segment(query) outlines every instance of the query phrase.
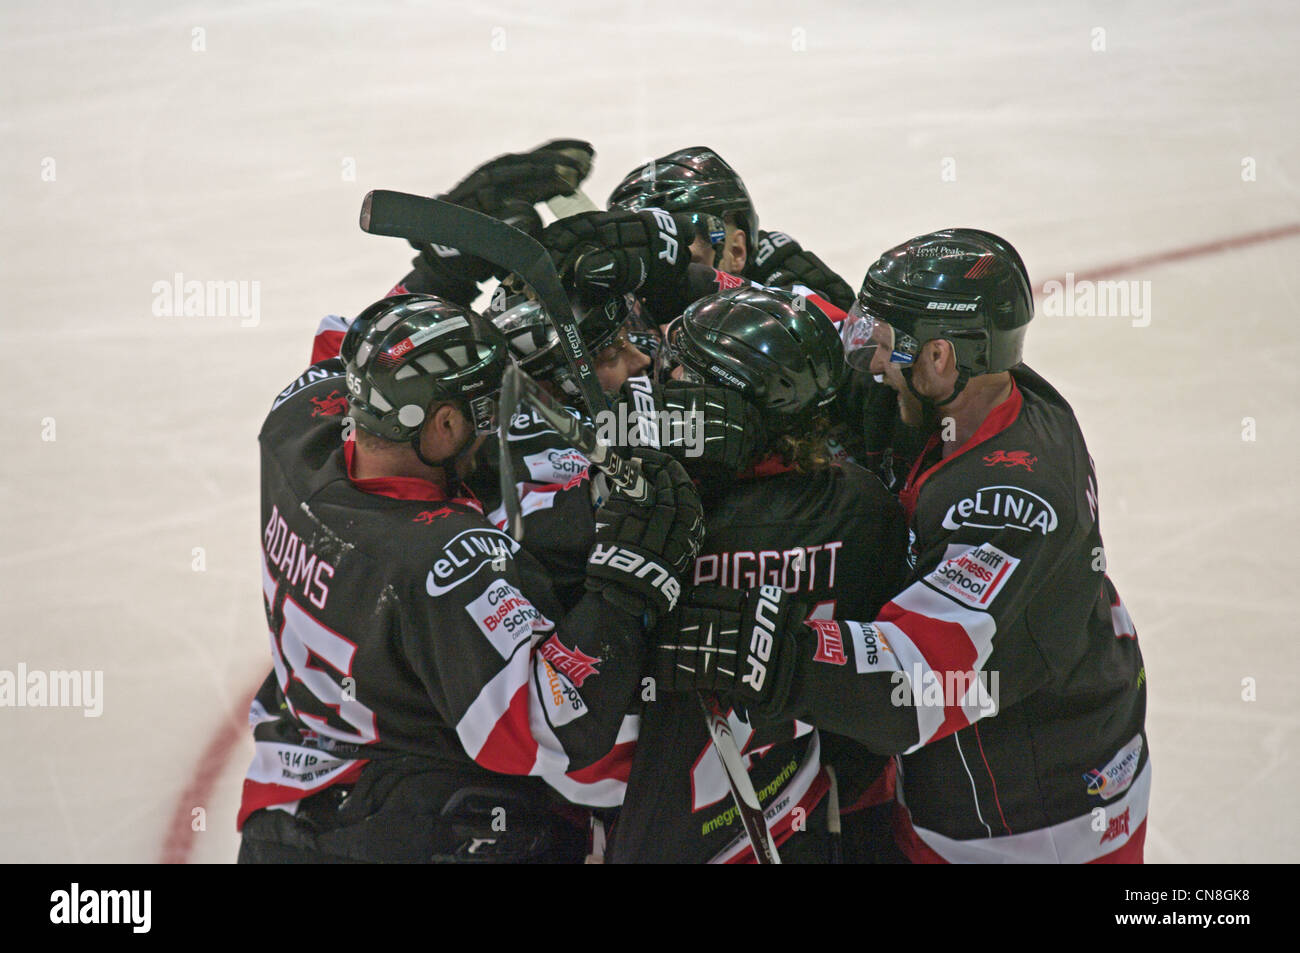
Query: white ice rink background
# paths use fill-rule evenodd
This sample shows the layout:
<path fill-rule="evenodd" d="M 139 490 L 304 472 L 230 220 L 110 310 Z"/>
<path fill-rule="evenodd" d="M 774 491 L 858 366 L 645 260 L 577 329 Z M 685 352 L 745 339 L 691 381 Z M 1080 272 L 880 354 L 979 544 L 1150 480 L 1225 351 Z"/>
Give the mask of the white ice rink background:
<path fill-rule="evenodd" d="M 638 162 L 686 145 L 712 145 L 744 175 L 765 227 L 789 231 L 857 286 L 877 253 L 917 233 L 959 224 L 1003 233 L 1023 254 L 1036 287 L 1068 273 L 1135 282 L 1147 314 L 1045 315 L 1041 306 L 1029 333 L 1028 360 L 1073 402 L 1096 462 L 1109 570 L 1135 619 L 1147 666 L 1154 786 L 1146 851 L 1150 862 L 1300 860 L 1296 601 L 1300 600 L 1296 476 L 1300 224 L 1300 9 L 1292 3 L 697 3 L 484 3 L 9 3 L 0 6 L 0 186 L 5 217 L 0 259 L 4 463 L 0 468 L 0 669 L 102 671 L 102 715 L 64 708 L 0 707 L 0 861 L 233 861 L 234 813 L 252 745 L 244 722 L 248 697 L 270 666 L 258 576 L 257 430 L 274 394 L 304 367 L 317 319 L 330 311 L 353 315 L 403 275 L 411 252 L 402 242 L 363 235 L 355 225 L 361 197 L 372 187 L 438 192 L 488 157 L 564 135 L 592 140 L 599 154 L 587 190 L 599 200 Z M 155 284 L 181 277 L 258 289 L 245 315 L 157 315 Z"/>

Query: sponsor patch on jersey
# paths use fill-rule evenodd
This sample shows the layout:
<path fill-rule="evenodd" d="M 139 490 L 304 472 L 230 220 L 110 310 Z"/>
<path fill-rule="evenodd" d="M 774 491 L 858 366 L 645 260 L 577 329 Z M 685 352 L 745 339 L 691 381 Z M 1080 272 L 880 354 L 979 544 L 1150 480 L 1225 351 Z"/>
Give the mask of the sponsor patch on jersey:
<path fill-rule="evenodd" d="M 898 670 L 893 651 L 888 642 L 874 625 L 846 622 L 843 627 L 853 647 L 855 666 L 858 673 L 865 674 L 876 672 L 892 672 Z"/>
<path fill-rule="evenodd" d="M 1125 811 L 1109 820 L 1106 831 L 1101 836 L 1099 844 L 1103 844 L 1121 837 L 1127 838 L 1129 832 L 1130 807 L 1126 807 Z"/>
<path fill-rule="evenodd" d="M 590 465 L 588 459 L 576 449 L 568 448 L 551 448 L 523 457 L 524 461 L 533 480 L 545 484 L 564 484 L 585 472 Z"/>
<path fill-rule="evenodd" d="M 535 631 L 548 631 L 552 626 L 549 620 L 514 586 L 502 579 L 494 579 L 481 594 L 467 605 L 465 610 L 503 658 L 509 658 L 520 640 L 531 635 Z"/>
<path fill-rule="evenodd" d="M 817 635 L 817 648 L 812 660 L 829 664 L 843 665 L 847 663 L 840 626 L 836 622 L 820 619 L 808 619 L 807 624 L 813 628 Z"/>
<path fill-rule="evenodd" d="M 1052 506 L 1040 496 L 1019 487 L 1009 486 L 989 486 L 977 490 L 973 496 L 966 497 L 949 507 L 943 519 L 942 526 L 949 530 L 969 527 L 992 530 L 1008 528 L 1031 533 L 1049 534 L 1057 528 L 1058 518 Z"/>
<path fill-rule="evenodd" d="M 971 607 L 986 610 L 1011 577 L 1021 561 L 989 543 L 985 543 L 973 548 L 951 545 L 947 547 L 944 561 L 925 578 L 928 583 L 938 590 Z"/>
<path fill-rule="evenodd" d="M 539 647 L 539 653 L 551 666 L 564 675 L 577 687 L 581 687 L 587 678 L 599 674 L 597 667 L 602 661 L 599 657 L 590 657 L 577 648 L 570 649 L 560 642 L 557 635 L 553 635 Z"/>
<path fill-rule="evenodd" d="M 1082 776 L 1086 785 L 1086 793 L 1090 796 L 1099 796 L 1104 800 L 1109 800 L 1121 794 L 1129 788 L 1136 774 L 1143 745 L 1143 737 L 1139 734 L 1118 751 L 1108 764 L 1099 769 L 1091 769 Z"/>
<path fill-rule="evenodd" d="M 536 662 L 538 679 L 542 687 L 541 698 L 550 724 L 554 727 L 559 727 L 585 715 L 588 709 L 575 687 L 566 676 L 560 673 L 545 659 L 538 656 Z"/>
<path fill-rule="evenodd" d="M 486 566 L 496 566 L 498 572 L 503 572 L 507 563 L 518 549 L 518 543 L 504 531 L 482 527 L 477 527 L 461 531 L 447 543 L 433 563 L 426 580 L 426 591 L 433 597 L 444 595 L 478 573 Z"/>

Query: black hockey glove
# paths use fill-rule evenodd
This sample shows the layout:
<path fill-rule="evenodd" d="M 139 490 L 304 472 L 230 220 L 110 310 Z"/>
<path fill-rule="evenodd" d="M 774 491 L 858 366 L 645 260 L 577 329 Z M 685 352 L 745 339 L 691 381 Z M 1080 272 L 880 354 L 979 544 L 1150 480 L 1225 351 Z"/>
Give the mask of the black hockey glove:
<path fill-rule="evenodd" d="M 680 579 L 692 565 L 704 534 L 703 513 L 698 493 L 682 466 L 668 455 L 649 449 L 636 452 L 651 491 L 648 500 L 638 504 L 617 488 L 596 513 L 596 539 L 588 558 L 586 587 L 601 594 L 610 603 L 634 615 L 648 614 L 648 626 L 675 609 L 681 590 Z"/>
<path fill-rule="evenodd" d="M 573 193 L 590 173 L 595 149 L 582 140 L 560 139 L 545 143 L 526 153 L 500 155 L 481 166 L 440 198 L 450 203 L 497 218 L 537 238 L 542 235 L 542 222 L 533 205 L 558 196 Z M 500 273 L 495 267 L 482 259 L 462 255 L 456 250 L 442 246 L 411 242 L 421 253 L 413 263 L 424 287 L 441 289 L 456 300 L 463 300 L 467 283 L 471 287 Z"/>
<path fill-rule="evenodd" d="M 762 414 L 736 391 L 721 387 L 680 381 L 669 381 L 662 385 L 653 384 L 646 376 L 632 377 L 623 385 L 620 403 L 627 404 L 629 421 L 638 420 L 638 432 L 644 445 L 653 445 L 657 441 L 660 449 L 677 459 L 693 478 L 708 480 L 733 477 L 746 468 L 764 441 Z"/>
<path fill-rule="evenodd" d="M 760 232 L 758 248 L 749 277 L 769 287 L 784 287 L 796 284 L 802 284 L 824 296 L 827 300 L 846 312 L 857 298 L 851 287 L 816 255 L 803 249 L 793 238 L 783 232 Z"/>
<path fill-rule="evenodd" d="M 558 220 L 546 227 L 541 240 L 550 253 L 561 276 L 570 280 L 581 296 L 594 297 L 625 293 L 637 293 L 643 297 L 684 300 L 693 226 L 686 216 L 669 214 L 657 208 L 634 212 L 623 210 L 588 212 Z"/>
<path fill-rule="evenodd" d="M 712 586 L 697 586 L 679 611 L 660 626 L 654 637 L 651 668 L 659 691 L 714 691 L 760 705 L 782 706 L 788 695 L 797 662 L 797 639 L 808 627 L 802 622 L 807 610 L 778 586 L 766 585 L 745 591 Z"/>

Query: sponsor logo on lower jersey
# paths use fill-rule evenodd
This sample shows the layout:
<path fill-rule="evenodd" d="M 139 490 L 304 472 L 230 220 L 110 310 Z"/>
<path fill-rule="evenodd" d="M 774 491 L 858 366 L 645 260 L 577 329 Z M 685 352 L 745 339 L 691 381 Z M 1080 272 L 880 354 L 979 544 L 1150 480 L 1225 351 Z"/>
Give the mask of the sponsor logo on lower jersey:
<path fill-rule="evenodd" d="M 1099 844 L 1104 844 L 1121 836 L 1129 836 L 1130 808 L 1126 808 L 1124 812 L 1110 819 L 1106 830 L 1100 838 Z"/>
<path fill-rule="evenodd" d="M 1083 775 L 1088 796 L 1099 796 L 1104 800 L 1109 800 L 1121 794 L 1130 787 L 1136 774 L 1143 745 L 1143 738 L 1140 733 L 1119 750 L 1107 765 L 1099 769 L 1091 769 Z"/>
<path fill-rule="evenodd" d="M 551 623 L 517 588 L 504 580 L 496 579 L 491 582 L 478 597 L 464 608 L 483 634 L 503 658 L 509 658 L 520 641 L 536 631 L 550 631 Z"/>
<path fill-rule="evenodd" d="M 971 607 L 986 610 L 1011 577 L 1020 561 L 988 542 L 977 547 L 969 548 L 953 545 L 948 546 L 944 561 L 924 579 L 938 590 Z"/>

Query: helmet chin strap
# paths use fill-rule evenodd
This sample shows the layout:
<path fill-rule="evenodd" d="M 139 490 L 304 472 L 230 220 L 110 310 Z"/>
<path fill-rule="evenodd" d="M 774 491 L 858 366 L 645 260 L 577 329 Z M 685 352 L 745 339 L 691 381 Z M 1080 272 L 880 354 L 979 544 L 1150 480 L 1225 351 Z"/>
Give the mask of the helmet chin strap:
<path fill-rule="evenodd" d="M 926 409 L 935 409 L 943 407 L 950 403 L 958 397 L 968 382 L 970 376 L 967 371 L 959 367 L 957 377 L 952 391 L 945 399 L 937 401 L 920 393 L 913 384 L 912 375 L 915 365 L 909 365 L 901 369 L 901 373 L 909 390 L 922 404 Z"/>

